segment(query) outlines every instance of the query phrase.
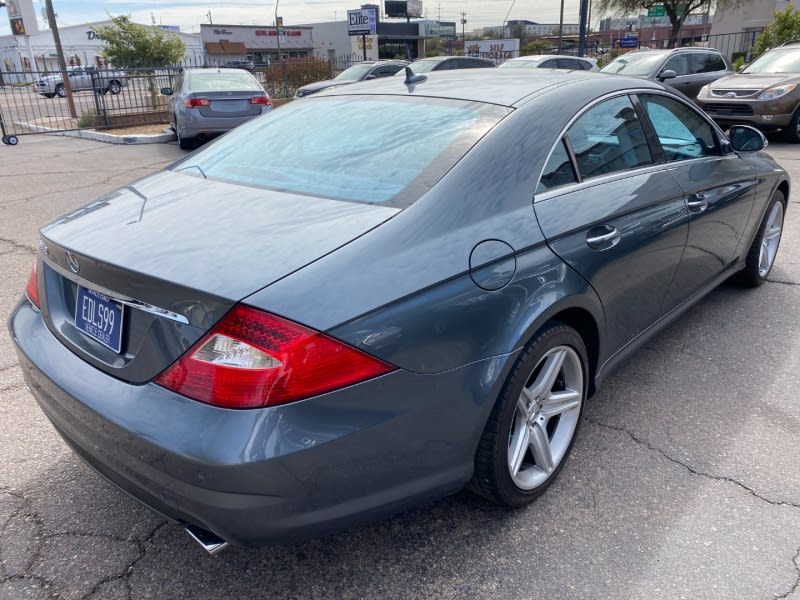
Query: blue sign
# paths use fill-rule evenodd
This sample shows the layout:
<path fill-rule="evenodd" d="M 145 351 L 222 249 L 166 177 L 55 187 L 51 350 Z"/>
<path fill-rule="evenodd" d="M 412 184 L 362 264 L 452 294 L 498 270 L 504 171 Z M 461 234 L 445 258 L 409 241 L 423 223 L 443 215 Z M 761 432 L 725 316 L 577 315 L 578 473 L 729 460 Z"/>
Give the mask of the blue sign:
<path fill-rule="evenodd" d="M 615 40 L 615 47 L 622 48 L 639 48 L 639 41 L 638 37 L 632 36 L 627 36 L 620 39 Z"/>

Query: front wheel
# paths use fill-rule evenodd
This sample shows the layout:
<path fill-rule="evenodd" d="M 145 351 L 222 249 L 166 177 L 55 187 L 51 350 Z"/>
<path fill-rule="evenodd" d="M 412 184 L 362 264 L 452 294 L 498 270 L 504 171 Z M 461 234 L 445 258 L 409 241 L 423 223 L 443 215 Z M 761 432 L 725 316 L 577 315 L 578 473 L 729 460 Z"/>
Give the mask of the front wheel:
<path fill-rule="evenodd" d="M 560 322 L 551 321 L 540 330 L 522 353 L 508 378 L 488 420 L 476 453 L 474 475 L 469 487 L 482 496 L 499 504 L 516 507 L 528 504 L 545 491 L 563 466 L 575 438 L 588 388 L 587 354 L 583 340 L 575 330 Z"/>
<path fill-rule="evenodd" d="M 786 202 L 784 194 L 777 190 L 772 196 L 766 213 L 746 257 L 744 269 L 735 275 L 735 280 L 739 283 L 752 287 L 758 286 L 764 283 L 774 263 L 779 247 L 783 225 Z"/>
<path fill-rule="evenodd" d="M 66 97 L 66 92 L 65 88 L 63 84 L 58 84 L 55 89 L 55 92 L 57 96 L 62 97 L 60 98 Z"/>
<path fill-rule="evenodd" d="M 795 111 L 791 120 L 788 126 L 781 130 L 781 135 L 784 140 L 791 143 L 800 143 L 800 106 Z"/>

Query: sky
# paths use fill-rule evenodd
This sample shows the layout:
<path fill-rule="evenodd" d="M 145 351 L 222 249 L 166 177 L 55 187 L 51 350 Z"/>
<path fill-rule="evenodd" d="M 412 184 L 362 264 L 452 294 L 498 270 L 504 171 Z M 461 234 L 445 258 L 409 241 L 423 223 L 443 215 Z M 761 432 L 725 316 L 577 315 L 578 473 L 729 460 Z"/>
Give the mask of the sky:
<path fill-rule="evenodd" d="M 91 1 L 79 0 L 52 0 L 59 26 L 82 25 L 122 14 L 131 16 L 135 22 L 147 24 L 155 20 L 157 24 L 180 26 L 182 31 L 189 33 L 198 32 L 200 23 L 209 23 L 209 11 L 213 23 L 224 25 L 242 24 L 273 25 L 277 1 L 240 0 L 228 2 L 217 0 L 145 0 L 138 2 L 118 0 Z M 559 23 L 560 0 L 422 0 L 423 12 L 427 18 L 456 22 L 460 32 L 461 12 L 466 12 L 466 31 L 487 26 L 501 25 L 505 19 L 526 19 L 541 23 Z M 378 0 L 277 0 L 279 4 L 278 13 L 287 25 L 346 20 L 346 10 L 359 8 L 362 4 L 371 3 L 378 4 Z M 579 0 L 564 0 L 564 23 L 579 23 Z M 5 9 L 0 8 L 0 35 L 10 34 L 10 28 Z M 40 16 L 45 3 L 34 0 L 34 6 L 41 30 L 47 22 Z"/>

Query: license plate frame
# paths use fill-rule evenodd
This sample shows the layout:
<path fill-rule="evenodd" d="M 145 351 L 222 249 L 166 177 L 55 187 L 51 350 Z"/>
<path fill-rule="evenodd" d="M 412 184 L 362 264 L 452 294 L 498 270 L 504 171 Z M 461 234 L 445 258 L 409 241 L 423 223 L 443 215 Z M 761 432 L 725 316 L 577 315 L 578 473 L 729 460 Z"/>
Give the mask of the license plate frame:
<path fill-rule="evenodd" d="M 121 352 L 122 335 L 124 319 L 124 309 L 123 305 L 100 293 L 79 285 L 77 289 L 74 322 L 78 329 L 94 340 L 118 354 Z"/>

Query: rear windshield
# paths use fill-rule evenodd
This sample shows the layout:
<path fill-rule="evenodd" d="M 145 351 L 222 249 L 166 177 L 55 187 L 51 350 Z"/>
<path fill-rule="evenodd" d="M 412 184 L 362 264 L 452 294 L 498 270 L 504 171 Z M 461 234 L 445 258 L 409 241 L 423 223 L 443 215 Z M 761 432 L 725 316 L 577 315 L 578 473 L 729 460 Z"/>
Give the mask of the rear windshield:
<path fill-rule="evenodd" d="M 194 92 L 235 91 L 263 91 L 257 80 L 248 73 L 243 71 L 239 72 L 225 72 L 210 71 L 199 73 L 191 73 L 189 83 L 189 91 Z"/>
<path fill-rule="evenodd" d="M 310 98 L 291 103 L 243 125 L 171 167 L 176 170 L 249 185 L 302 194 L 369 203 L 390 203 L 401 207 L 409 205 L 434 185 L 469 149 L 480 137 L 509 112 L 508 108 L 480 103 L 426 98 L 370 96 L 348 97 Z"/>

